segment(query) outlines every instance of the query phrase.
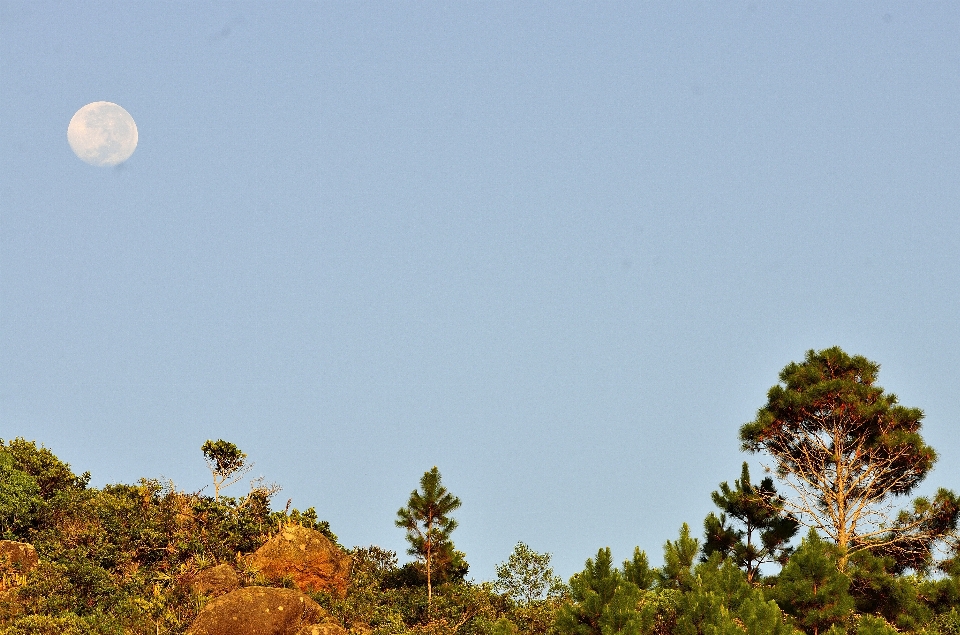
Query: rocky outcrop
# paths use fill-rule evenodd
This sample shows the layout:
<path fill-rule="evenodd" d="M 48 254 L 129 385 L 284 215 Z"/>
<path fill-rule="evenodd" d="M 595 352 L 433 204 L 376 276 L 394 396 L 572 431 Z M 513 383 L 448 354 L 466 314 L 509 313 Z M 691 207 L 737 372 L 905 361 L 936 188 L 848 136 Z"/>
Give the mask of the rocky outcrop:
<path fill-rule="evenodd" d="M 296 635 L 347 635 L 347 631 L 338 623 L 331 618 L 315 625 L 305 626 L 298 631 Z"/>
<path fill-rule="evenodd" d="M 27 543 L 5 540 L 0 540 L 0 572 L 25 574 L 34 569 L 39 564 L 39 559 L 36 551 L 33 546 Z"/>
<path fill-rule="evenodd" d="M 188 635 L 297 635 L 309 627 L 330 622 L 332 618 L 315 602 L 300 592 L 290 589 L 263 587 L 246 587 L 233 591 L 211 601 L 205 606 L 187 632 Z M 327 632 L 320 631 L 321 635 L 335 635 L 333 631 Z"/>
<path fill-rule="evenodd" d="M 0 621 L 7 620 L 22 613 L 23 609 L 18 600 L 18 589 L 26 580 L 28 574 L 38 566 L 40 560 L 34 547 L 27 543 L 5 540 L 0 540 Z"/>
<path fill-rule="evenodd" d="M 295 525 L 287 525 L 254 553 L 246 557 L 246 564 L 270 580 L 290 579 L 302 591 L 327 591 L 340 596 L 345 594 L 349 581 L 350 557 L 318 531 Z"/>
<path fill-rule="evenodd" d="M 240 586 L 240 580 L 234 568 L 228 564 L 222 564 L 202 571 L 196 575 L 191 584 L 193 591 L 199 594 L 216 597 L 230 592 L 236 589 Z"/>

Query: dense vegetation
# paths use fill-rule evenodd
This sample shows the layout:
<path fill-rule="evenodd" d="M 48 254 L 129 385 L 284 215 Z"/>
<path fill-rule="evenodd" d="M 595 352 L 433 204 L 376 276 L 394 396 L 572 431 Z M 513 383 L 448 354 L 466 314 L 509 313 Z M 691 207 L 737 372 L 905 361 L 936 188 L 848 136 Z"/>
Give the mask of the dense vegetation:
<path fill-rule="evenodd" d="M 719 510 L 705 518 L 702 541 L 684 523 L 677 537 L 664 543 L 662 564 L 655 568 L 640 548 L 618 567 L 607 547 L 586 560 L 585 568 L 565 583 L 554 575 L 549 556 L 519 543 L 491 582 L 469 581 L 467 556 L 454 547 L 455 512 L 462 502 L 444 488 L 437 468 L 428 471 L 397 516 L 396 525 L 406 531 L 413 561 L 401 565 L 396 553 L 375 546 L 347 549 L 352 557 L 350 587 L 342 598 L 320 592 L 312 595 L 352 633 L 378 635 L 421 633 L 425 635 L 647 635 L 841 633 L 868 635 L 901 632 L 960 635 L 960 548 L 956 531 L 960 503 L 952 492 L 942 489 L 931 499 L 919 497 L 898 513 L 891 504 L 914 489 L 937 458 L 919 435 L 922 412 L 898 406 L 896 398 L 875 385 L 878 365 L 835 348 L 808 354 L 804 362 L 787 366 L 754 420 L 739 431 L 745 450 L 761 452 L 772 459 L 782 492 L 770 476 L 753 484 L 746 462 L 732 486 L 725 481 L 712 496 Z M 206 601 L 188 583 L 197 572 L 222 563 L 234 563 L 246 584 L 270 584 L 237 555 L 254 551 L 286 523 L 302 524 L 338 540 L 313 509 L 271 511 L 277 487 L 256 480 L 243 497 L 228 497 L 221 491 L 246 473 L 246 455 L 228 441 L 208 441 L 201 449 L 213 476 L 214 494 L 180 492 L 173 483 L 150 479 L 96 489 L 43 446 L 20 438 L 0 443 L 0 539 L 31 543 L 40 555 L 40 566 L 26 573 L 7 566 L 0 581 L 0 634 L 183 633 Z"/>

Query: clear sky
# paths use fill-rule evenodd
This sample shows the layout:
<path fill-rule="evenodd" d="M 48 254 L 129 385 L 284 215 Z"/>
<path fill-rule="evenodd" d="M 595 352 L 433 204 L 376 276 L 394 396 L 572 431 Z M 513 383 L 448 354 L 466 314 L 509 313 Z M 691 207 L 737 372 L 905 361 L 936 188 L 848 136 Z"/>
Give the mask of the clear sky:
<path fill-rule="evenodd" d="M 37 439 L 99 485 L 162 476 L 193 492 L 209 481 L 199 448 L 206 439 L 230 439 L 256 461 L 256 473 L 284 486 L 275 504 L 317 508 L 345 544 L 405 549 L 394 515 L 431 465 L 463 503 L 455 536 L 477 579 L 490 579 L 518 540 L 553 554 L 558 572 L 568 577 L 604 545 L 621 561 L 638 544 L 659 564 L 662 544 L 686 520 L 698 535 L 717 483 L 739 476 L 738 426 L 752 418 L 783 365 L 833 344 L 881 363 L 880 384 L 926 412 L 925 437 L 941 454 L 941 464 L 923 488 L 960 487 L 960 215 L 960 6 L 953 3 L 320 2 L 250 4 L 0 1 L 0 437 Z M 93 168 L 73 156 L 66 126 L 79 107 L 100 99 L 123 105 L 138 123 L 139 147 L 117 168 Z"/>

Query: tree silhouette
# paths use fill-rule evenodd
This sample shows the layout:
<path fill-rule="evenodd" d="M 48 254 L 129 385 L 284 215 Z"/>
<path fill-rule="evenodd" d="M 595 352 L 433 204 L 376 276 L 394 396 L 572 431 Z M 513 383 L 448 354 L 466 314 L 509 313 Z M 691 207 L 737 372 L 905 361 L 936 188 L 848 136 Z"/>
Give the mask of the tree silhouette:
<path fill-rule="evenodd" d="M 758 486 L 751 483 L 748 465 L 745 461 L 742 465 L 741 479 L 735 480 L 732 489 L 727 482 L 720 483 L 720 490 L 712 492 L 712 500 L 722 512 L 719 516 L 712 512 L 704 520 L 705 538 L 703 549 L 705 561 L 714 552 L 733 559 L 736 564 L 746 572 L 747 580 L 752 583 L 759 573 L 762 563 L 773 562 L 785 563 L 791 552 L 788 543 L 797 532 L 799 525 L 793 516 L 783 511 L 784 501 L 778 496 L 771 478 L 764 478 Z M 728 518 L 737 521 L 741 527 L 728 525 Z"/>

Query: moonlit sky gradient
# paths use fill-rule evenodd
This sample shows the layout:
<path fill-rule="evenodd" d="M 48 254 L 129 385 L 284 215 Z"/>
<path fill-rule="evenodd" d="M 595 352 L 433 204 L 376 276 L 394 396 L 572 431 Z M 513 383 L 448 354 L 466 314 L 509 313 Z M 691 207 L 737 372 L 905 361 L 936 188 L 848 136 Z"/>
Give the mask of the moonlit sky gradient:
<path fill-rule="evenodd" d="M 209 480 L 199 448 L 207 438 L 233 440 L 256 462 L 256 473 L 284 486 L 275 504 L 317 508 L 345 544 L 406 548 L 393 519 L 424 471 L 437 464 L 449 489 L 464 500 L 455 537 L 477 579 L 490 579 L 518 540 L 553 554 L 557 571 L 567 577 L 604 545 L 621 561 L 638 544 L 659 564 L 662 543 L 688 521 L 698 535 L 717 483 L 739 476 L 738 426 L 752 418 L 782 367 L 811 349 L 836 345 L 882 363 L 880 384 L 926 412 L 925 435 L 942 459 L 922 491 L 960 484 L 960 7 L 951 3 L 505 3 L 56 3 L 3 1 L 0 18 L 0 437 L 37 439 L 98 485 L 162 476 L 193 492 Z M 71 154 L 65 128 L 76 109 L 97 99 L 119 103 L 136 119 L 141 140 L 133 158 L 115 169 L 92 168 Z"/>

